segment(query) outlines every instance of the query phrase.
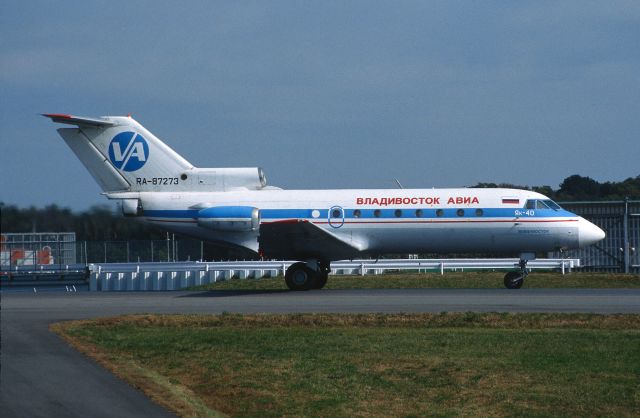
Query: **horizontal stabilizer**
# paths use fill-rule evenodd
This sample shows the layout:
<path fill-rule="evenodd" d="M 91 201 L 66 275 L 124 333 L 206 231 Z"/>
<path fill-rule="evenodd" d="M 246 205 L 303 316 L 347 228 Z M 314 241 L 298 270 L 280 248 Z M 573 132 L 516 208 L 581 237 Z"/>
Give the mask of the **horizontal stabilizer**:
<path fill-rule="evenodd" d="M 42 116 L 48 117 L 54 122 L 69 124 L 79 126 L 107 127 L 116 125 L 115 123 L 104 119 L 91 118 L 85 117 L 75 116 L 63 114 L 42 114 Z"/>
<path fill-rule="evenodd" d="M 260 229 L 259 244 L 262 255 L 267 258 L 303 260 L 307 258 L 334 260 L 353 258 L 361 253 L 361 249 L 343 240 L 329 231 L 305 220 L 291 220 L 285 221 L 266 223 L 261 224 Z"/>

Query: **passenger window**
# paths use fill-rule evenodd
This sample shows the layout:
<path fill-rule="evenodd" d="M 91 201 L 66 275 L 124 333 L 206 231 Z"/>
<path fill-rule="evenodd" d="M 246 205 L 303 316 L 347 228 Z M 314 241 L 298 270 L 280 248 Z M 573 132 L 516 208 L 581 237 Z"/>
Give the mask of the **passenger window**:
<path fill-rule="evenodd" d="M 402 210 L 398 209 L 396 209 L 394 213 L 395 217 L 401 217 L 402 215 Z"/>
<path fill-rule="evenodd" d="M 417 209 L 415 212 L 416 217 L 423 217 L 423 210 L 421 209 Z"/>
<path fill-rule="evenodd" d="M 438 217 L 442 217 L 444 215 L 444 211 L 442 209 L 438 209 L 436 210 L 436 214 Z"/>
<path fill-rule="evenodd" d="M 478 209 L 475 210 L 476 217 L 477 216 L 483 216 L 483 209 L 478 208 Z"/>
<path fill-rule="evenodd" d="M 458 209 L 456 213 L 458 214 L 456 215 L 460 217 L 464 216 L 465 213 L 463 209 Z"/>
<path fill-rule="evenodd" d="M 340 218 L 341 216 L 341 211 L 338 209 L 334 209 L 332 212 L 332 217 L 335 218 Z"/>
<path fill-rule="evenodd" d="M 353 216 L 356 218 L 360 218 L 361 216 L 361 211 L 358 209 L 357 209 L 353 211 Z"/>
<path fill-rule="evenodd" d="M 376 209 L 375 211 L 374 209 L 374 215 L 377 219 L 378 218 L 381 216 L 381 212 L 380 209 Z"/>

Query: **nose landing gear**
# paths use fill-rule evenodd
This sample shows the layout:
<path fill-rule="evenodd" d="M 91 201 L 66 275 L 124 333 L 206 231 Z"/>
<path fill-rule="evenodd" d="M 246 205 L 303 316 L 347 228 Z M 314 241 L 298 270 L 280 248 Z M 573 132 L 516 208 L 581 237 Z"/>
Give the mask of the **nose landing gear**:
<path fill-rule="evenodd" d="M 529 272 L 527 268 L 527 262 L 535 258 L 535 254 L 524 253 L 526 254 L 521 254 L 518 266 L 519 266 L 520 270 L 518 271 L 512 271 L 507 273 L 504 278 L 504 284 L 506 288 L 511 289 L 518 289 L 522 287 L 524 280 L 527 276 Z"/>

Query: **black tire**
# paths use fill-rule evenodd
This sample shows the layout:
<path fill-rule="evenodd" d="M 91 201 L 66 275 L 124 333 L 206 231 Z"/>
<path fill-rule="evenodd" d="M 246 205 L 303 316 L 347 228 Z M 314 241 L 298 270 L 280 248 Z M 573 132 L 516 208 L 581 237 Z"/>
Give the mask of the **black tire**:
<path fill-rule="evenodd" d="M 329 271 L 320 271 L 316 273 L 316 279 L 315 284 L 313 288 L 316 289 L 321 289 L 326 285 L 328 278 Z"/>
<path fill-rule="evenodd" d="M 308 290 L 314 288 L 316 281 L 316 272 L 304 264 L 306 263 L 299 262 L 291 265 L 287 270 L 285 274 L 285 282 L 290 290 L 297 291 Z"/>
<path fill-rule="evenodd" d="M 518 289 L 522 287 L 524 280 L 524 276 L 521 272 L 515 271 L 511 271 L 506 274 L 504 278 L 504 284 L 506 288 L 511 289 Z"/>

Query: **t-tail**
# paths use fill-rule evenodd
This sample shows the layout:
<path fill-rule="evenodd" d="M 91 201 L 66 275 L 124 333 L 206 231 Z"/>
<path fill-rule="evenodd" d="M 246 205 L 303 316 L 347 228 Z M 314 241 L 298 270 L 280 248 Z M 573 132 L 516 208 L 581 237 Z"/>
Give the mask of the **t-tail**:
<path fill-rule="evenodd" d="M 112 197 L 122 193 L 157 191 L 222 191 L 243 189 L 252 190 L 263 189 L 266 185 L 266 179 L 261 168 L 196 168 L 131 117 L 112 116 L 97 118 L 82 117 L 62 114 L 42 114 L 55 122 L 74 125 L 76 128 L 61 128 L 57 131 L 91 174 L 107 196 Z"/>

